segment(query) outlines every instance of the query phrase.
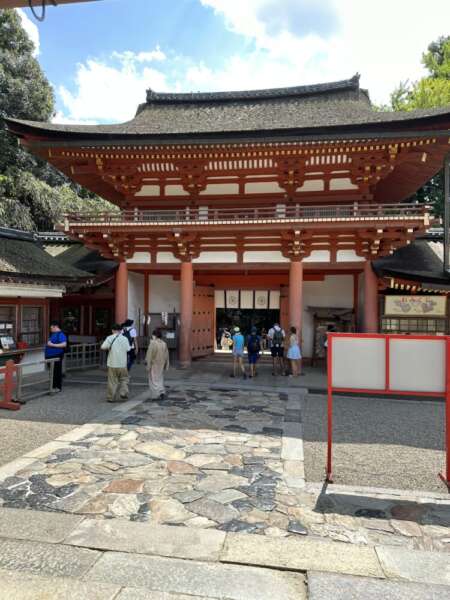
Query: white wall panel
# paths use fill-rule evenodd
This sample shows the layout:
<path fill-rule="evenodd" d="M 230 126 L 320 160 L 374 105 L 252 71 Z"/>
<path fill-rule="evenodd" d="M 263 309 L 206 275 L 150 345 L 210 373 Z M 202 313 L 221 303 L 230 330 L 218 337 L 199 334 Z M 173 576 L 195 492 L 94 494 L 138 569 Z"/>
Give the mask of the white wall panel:
<path fill-rule="evenodd" d="M 381 390 L 385 389 L 385 340 L 381 338 L 334 338 L 332 348 L 332 383 L 334 387 Z"/>
<path fill-rule="evenodd" d="M 336 259 L 338 263 L 341 262 L 363 262 L 366 260 L 362 257 L 358 256 L 354 250 L 338 250 L 337 253 L 337 257 Z"/>
<path fill-rule="evenodd" d="M 269 263 L 289 262 L 289 259 L 285 258 L 280 251 L 245 251 L 243 259 L 244 263 L 264 263 L 271 262 Z"/>
<path fill-rule="evenodd" d="M 180 282 L 175 280 L 169 275 L 150 275 L 149 288 L 150 307 L 149 310 L 151 313 L 172 312 L 179 312 Z"/>
<path fill-rule="evenodd" d="M 313 250 L 309 256 L 303 259 L 303 262 L 322 262 L 329 263 L 330 261 L 330 252 L 327 250 Z"/>
<path fill-rule="evenodd" d="M 158 185 L 143 185 L 140 191 L 135 194 L 136 197 L 143 196 L 159 196 L 160 194 L 160 186 Z"/>
<path fill-rule="evenodd" d="M 245 193 L 258 193 L 262 194 L 267 193 L 283 193 L 286 191 L 280 187 L 278 183 L 274 182 L 253 182 L 245 184 Z"/>
<path fill-rule="evenodd" d="M 240 295 L 240 308 L 245 309 L 253 309 L 254 307 L 254 297 L 253 290 L 241 290 Z"/>
<path fill-rule="evenodd" d="M 225 308 L 225 291 L 223 290 L 215 290 L 215 308 L 221 308 L 221 309 Z"/>
<path fill-rule="evenodd" d="M 150 263 L 151 261 L 151 256 L 149 252 L 135 252 L 131 258 L 126 259 L 126 262 L 130 264 L 137 263 Z"/>
<path fill-rule="evenodd" d="M 237 261 L 237 253 L 233 251 L 221 252 L 210 252 L 206 251 L 200 253 L 199 257 L 193 259 L 192 263 L 225 263 L 223 264 L 236 263 Z"/>
<path fill-rule="evenodd" d="M 145 311 L 144 302 L 144 275 L 140 273 L 128 272 L 128 318 L 134 319 L 137 330 L 139 326 L 139 313 L 142 326 L 142 318 Z M 142 327 L 139 333 L 140 335 L 142 332 Z"/>
<path fill-rule="evenodd" d="M 222 184 L 216 183 L 218 184 L 208 184 L 205 190 L 201 191 L 199 195 L 210 195 L 231 194 L 238 194 L 239 190 L 239 185 L 236 183 L 232 183 Z"/>
<path fill-rule="evenodd" d="M 394 339 L 390 339 L 390 386 L 391 390 L 406 391 L 431 392 L 445 392 L 445 339 L 426 340 L 412 339 Z"/>
<path fill-rule="evenodd" d="M 157 255 L 157 263 L 163 264 L 178 263 L 180 262 L 180 260 L 174 256 L 172 252 L 158 252 Z"/>
<path fill-rule="evenodd" d="M 189 193 L 185 191 L 181 185 L 166 185 L 164 189 L 164 191 L 165 195 L 170 196 L 187 196 L 190 194 Z"/>

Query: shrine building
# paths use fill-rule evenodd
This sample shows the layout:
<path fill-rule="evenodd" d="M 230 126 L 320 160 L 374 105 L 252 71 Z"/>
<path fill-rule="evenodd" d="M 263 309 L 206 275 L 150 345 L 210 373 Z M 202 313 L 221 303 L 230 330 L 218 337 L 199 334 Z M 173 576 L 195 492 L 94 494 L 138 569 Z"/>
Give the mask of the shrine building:
<path fill-rule="evenodd" d="M 285 328 L 294 325 L 301 331 L 304 356 L 312 356 L 314 343 L 313 314 L 340 312 L 350 314 L 353 329 L 374 333 L 379 328 L 378 277 L 371 264 L 424 235 L 434 220 L 427 205 L 410 202 L 414 192 L 441 169 L 445 155 L 450 151 L 450 107 L 408 112 L 376 112 L 357 75 L 349 80 L 288 88 L 212 93 L 158 93 L 150 90 L 131 122 L 109 125 L 63 125 L 7 119 L 8 127 L 26 149 L 48 162 L 81 185 L 113 203 L 118 209 L 107 214 L 69 214 L 61 230 L 118 263 L 115 285 L 115 309 L 117 321 L 163 312 L 177 315 L 179 326 L 179 355 L 181 365 L 188 366 L 192 358 L 213 352 L 217 323 L 231 322 L 235 310 L 242 316 L 259 314 L 261 324 L 278 319 Z"/>

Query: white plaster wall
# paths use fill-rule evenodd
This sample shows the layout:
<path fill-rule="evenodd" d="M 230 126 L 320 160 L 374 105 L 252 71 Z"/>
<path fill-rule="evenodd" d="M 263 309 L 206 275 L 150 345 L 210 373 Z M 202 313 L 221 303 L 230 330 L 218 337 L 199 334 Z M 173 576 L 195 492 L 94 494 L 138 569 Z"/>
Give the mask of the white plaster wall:
<path fill-rule="evenodd" d="M 150 252 L 135 252 L 132 257 L 127 259 L 126 262 L 131 264 L 134 263 L 150 263 L 151 261 L 151 257 Z"/>
<path fill-rule="evenodd" d="M 246 263 L 268 263 L 289 262 L 289 259 L 284 257 L 280 251 L 244 251 L 243 262 Z"/>
<path fill-rule="evenodd" d="M 338 250 L 337 253 L 337 262 L 364 262 L 365 258 L 358 256 L 354 250 Z"/>
<path fill-rule="evenodd" d="M 139 324 L 139 313 L 140 315 L 140 329 L 139 334 L 142 334 L 142 325 L 144 310 L 144 275 L 140 273 L 128 272 L 128 318 L 133 319 L 138 330 Z"/>
<path fill-rule="evenodd" d="M 225 263 L 225 264 L 237 262 L 237 253 L 233 251 L 219 252 L 210 252 L 206 251 L 200 253 L 199 257 L 193 259 L 192 263 Z"/>
<path fill-rule="evenodd" d="M 331 275 L 325 276 L 324 281 L 307 281 L 303 282 L 303 314 L 302 337 L 302 347 L 303 355 L 311 358 L 313 349 L 313 315 L 308 309 L 309 306 L 318 307 L 353 308 L 353 275 Z"/>
<path fill-rule="evenodd" d="M 157 257 L 156 262 L 162 264 L 179 263 L 180 261 L 179 259 L 174 256 L 172 252 L 157 252 Z"/>
<path fill-rule="evenodd" d="M 150 275 L 149 288 L 149 295 L 150 303 L 149 312 L 153 313 L 168 312 L 179 312 L 180 308 L 180 304 L 179 300 L 180 296 L 180 282 L 175 280 L 169 275 Z"/>

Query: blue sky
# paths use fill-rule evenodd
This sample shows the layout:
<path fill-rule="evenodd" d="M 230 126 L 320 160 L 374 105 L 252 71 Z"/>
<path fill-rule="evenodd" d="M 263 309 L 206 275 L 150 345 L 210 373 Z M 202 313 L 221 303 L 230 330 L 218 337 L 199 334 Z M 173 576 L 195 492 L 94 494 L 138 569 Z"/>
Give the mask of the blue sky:
<path fill-rule="evenodd" d="M 390 91 L 403 79 L 415 80 L 423 74 L 419 59 L 429 42 L 449 30 L 441 24 L 450 22 L 450 2 L 446 0 L 429 0 L 426 4 L 418 0 L 378 0 L 376 4 L 358 0 L 170 0 L 100 0 L 96 2 L 48 7 L 45 23 L 36 23 L 29 10 L 21 11 L 24 25 L 37 46 L 37 57 L 54 87 L 57 104 L 56 122 L 117 122 L 132 118 L 138 103 L 145 101 L 145 91 L 149 86 L 159 91 L 195 91 L 241 89 L 295 85 L 342 79 L 360 71 L 362 85 L 368 88 L 375 102 L 387 101 Z"/>

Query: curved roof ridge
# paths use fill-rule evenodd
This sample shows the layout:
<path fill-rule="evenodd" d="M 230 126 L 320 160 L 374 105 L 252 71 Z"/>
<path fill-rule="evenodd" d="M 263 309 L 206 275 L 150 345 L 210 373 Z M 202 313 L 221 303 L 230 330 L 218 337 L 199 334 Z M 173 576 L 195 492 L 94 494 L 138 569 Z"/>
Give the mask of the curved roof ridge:
<path fill-rule="evenodd" d="M 360 75 L 358 73 L 349 79 L 330 82 L 287 87 L 246 90 L 227 91 L 215 92 L 193 92 L 183 93 L 157 92 L 149 88 L 147 91 L 147 104 L 154 103 L 172 103 L 185 102 L 189 103 L 219 101 L 248 100 L 256 100 L 270 98 L 279 98 L 305 96 L 317 94 L 347 90 L 358 91 Z"/>

